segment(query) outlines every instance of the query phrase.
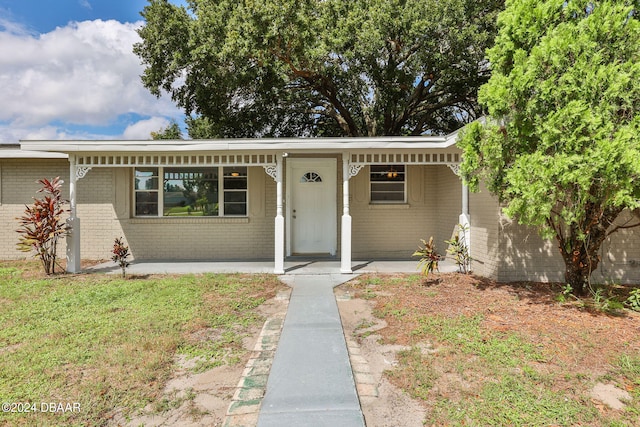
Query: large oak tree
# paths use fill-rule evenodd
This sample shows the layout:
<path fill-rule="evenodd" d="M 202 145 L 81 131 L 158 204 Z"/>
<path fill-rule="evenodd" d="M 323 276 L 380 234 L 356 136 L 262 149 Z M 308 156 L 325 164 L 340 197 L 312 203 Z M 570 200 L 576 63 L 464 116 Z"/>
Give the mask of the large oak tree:
<path fill-rule="evenodd" d="M 566 267 L 565 280 L 578 294 L 587 292 L 591 274 L 600 262 L 598 251 L 605 238 L 619 228 L 637 226 L 637 221 L 622 223 L 615 221 L 625 209 L 634 209 L 640 207 L 640 29 L 638 1 L 540 0 L 507 0 L 506 9 L 499 17 L 499 32 L 495 45 L 488 53 L 492 68 L 492 77 L 480 91 L 480 102 L 487 107 L 490 118 L 485 124 L 471 124 L 460 144 L 464 150 L 463 174 L 475 188 L 481 179 L 505 205 L 505 213 L 522 223 L 540 227 L 544 236 L 555 237 Z"/>
<path fill-rule="evenodd" d="M 188 0 L 189 9 L 161 0 L 151 0 L 142 13 L 147 23 L 139 31 L 142 41 L 133 48 L 146 67 L 143 78 L 145 86 L 158 96 L 165 90 L 188 115 L 187 124 L 191 137 L 237 136 L 354 136 L 439 134 L 453 131 L 478 116 L 477 89 L 490 77 L 484 50 L 494 42 L 497 12 L 503 5 L 503 0 L 290 0 Z"/>

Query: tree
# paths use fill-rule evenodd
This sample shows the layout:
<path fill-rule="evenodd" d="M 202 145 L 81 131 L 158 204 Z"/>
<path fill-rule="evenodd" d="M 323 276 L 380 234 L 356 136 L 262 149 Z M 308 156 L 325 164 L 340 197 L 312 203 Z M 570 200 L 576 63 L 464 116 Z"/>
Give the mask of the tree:
<path fill-rule="evenodd" d="M 261 1 L 211 0 L 189 0 L 189 10 L 162 0 L 150 0 L 142 13 L 147 23 L 139 31 L 142 41 L 133 48 L 146 67 L 142 79 L 146 87 L 158 97 L 165 90 L 190 117 L 187 121 L 190 135 L 199 137 L 308 136 L 360 136 L 444 133 L 452 131 L 478 117 L 477 88 L 490 77 L 483 50 L 494 40 L 496 15 L 505 1 L 443 0 L 265 0 Z"/>
<path fill-rule="evenodd" d="M 480 180 L 484 180 L 488 188 L 505 205 L 504 212 L 521 223 L 540 227 L 543 236 L 556 239 L 565 265 L 565 279 L 579 295 L 587 292 L 591 274 L 599 264 L 598 250 L 606 237 L 617 229 L 639 225 L 630 223 L 614 225 L 622 210 L 640 207 L 640 26 L 637 1 L 537 0 L 508 0 L 498 20 L 498 34 L 494 48 L 487 50 L 492 69 L 491 79 L 479 91 L 480 103 L 488 108 L 489 118 L 484 125 L 478 122 L 469 126 L 459 144 L 464 151 L 463 176 L 476 189 Z"/>
<path fill-rule="evenodd" d="M 153 140 L 177 140 L 182 139 L 182 133 L 179 126 L 177 122 L 173 121 L 165 128 L 163 128 L 156 132 L 151 132 L 151 136 Z"/>
<path fill-rule="evenodd" d="M 36 182 L 43 186 L 37 193 L 45 193 L 45 197 L 41 199 L 35 198 L 33 206 L 26 206 L 24 215 L 18 218 L 20 226 L 17 231 L 20 235 L 18 249 L 24 252 L 36 251 L 34 256 L 41 259 L 44 270 L 47 275 L 55 273 L 55 267 L 57 256 L 57 242 L 67 230 L 62 217 L 65 211 L 63 207 L 65 202 L 62 197 L 62 188 L 63 181 L 57 177 L 51 180 L 41 179 Z"/>

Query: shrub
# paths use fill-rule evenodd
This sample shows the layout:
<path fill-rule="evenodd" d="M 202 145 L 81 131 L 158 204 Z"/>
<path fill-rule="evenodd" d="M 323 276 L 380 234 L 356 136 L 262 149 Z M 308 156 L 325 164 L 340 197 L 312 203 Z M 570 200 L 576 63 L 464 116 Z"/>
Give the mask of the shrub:
<path fill-rule="evenodd" d="M 459 232 L 455 233 L 453 239 L 444 241 L 449 245 L 447 253 L 453 256 L 455 262 L 458 267 L 460 273 L 468 274 L 470 270 L 470 263 L 472 259 L 469 254 L 469 249 L 465 240 L 466 232 L 469 226 L 458 224 Z"/>
<path fill-rule="evenodd" d="M 625 305 L 629 307 L 629 309 L 640 312 L 640 288 L 636 288 L 630 292 L 628 297 L 625 301 Z"/>
<path fill-rule="evenodd" d="M 428 242 L 422 239 L 421 240 L 423 247 L 419 246 L 418 250 L 415 251 L 412 256 L 419 256 L 421 257 L 418 263 L 418 267 L 422 272 L 425 276 L 434 271 L 438 271 L 438 263 L 441 258 L 441 255 L 437 253 L 435 246 L 433 242 L 433 236 L 431 236 Z"/>
<path fill-rule="evenodd" d="M 62 218 L 65 211 L 63 206 L 66 202 L 62 197 L 61 187 L 64 181 L 57 177 L 50 181 L 44 178 L 37 181 L 42 186 L 37 193 L 45 193 L 45 197 L 41 199 L 33 197 L 35 203 L 31 206 L 25 206 L 25 211 L 23 216 L 16 218 L 19 222 L 19 228 L 16 230 L 21 236 L 17 245 L 19 250 L 26 252 L 36 251 L 34 257 L 40 258 L 45 272 L 48 275 L 55 273 L 55 267 L 57 256 L 57 245 L 59 238 L 68 230 Z"/>
<path fill-rule="evenodd" d="M 126 275 L 126 268 L 130 265 L 127 259 L 130 255 L 129 251 L 129 247 L 124 244 L 122 237 L 115 239 L 113 248 L 112 253 L 112 260 L 118 264 L 122 270 L 122 277 L 124 278 Z"/>

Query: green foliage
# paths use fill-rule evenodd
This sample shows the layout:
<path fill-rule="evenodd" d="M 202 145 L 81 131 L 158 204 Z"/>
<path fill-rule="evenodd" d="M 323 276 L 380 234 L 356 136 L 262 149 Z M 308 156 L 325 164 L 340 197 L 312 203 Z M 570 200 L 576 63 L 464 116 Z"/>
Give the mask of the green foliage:
<path fill-rule="evenodd" d="M 475 190 L 480 181 L 505 204 L 505 213 L 522 223 L 539 227 L 545 237 L 555 237 L 566 265 L 565 280 L 579 293 L 586 293 L 590 275 L 600 262 L 597 253 L 602 241 L 616 228 L 611 225 L 622 211 L 640 206 L 640 30 L 639 15 L 632 2 L 573 0 L 510 0 L 498 19 L 499 31 L 495 45 L 487 51 L 492 67 L 492 78 L 479 91 L 480 102 L 487 108 L 490 118 L 485 124 L 475 123 L 466 130 L 459 145 L 464 151 L 463 176 Z"/>
<path fill-rule="evenodd" d="M 56 177 L 50 181 L 44 178 L 37 181 L 42 187 L 36 192 L 45 194 L 43 199 L 33 198 L 34 202 L 32 206 L 26 206 L 23 216 L 16 218 L 19 222 L 19 227 L 16 231 L 21 235 L 17 245 L 19 250 L 25 252 L 35 251 L 34 257 L 39 258 L 47 275 L 55 273 L 55 268 L 57 256 L 57 242 L 67 230 L 62 216 L 66 210 L 62 207 L 65 202 L 62 197 L 62 187 L 63 181 Z"/>
<path fill-rule="evenodd" d="M 129 251 L 129 247 L 124 244 L 122 237 L 115 239 L 113 248 L 112 253 L 112 260 L 119 265 L 122 271 L 122 277 L 124 278 L 126 275 L 126 268 L 130 265 L 127 259 L 130 255 Z"/>
<path fill-rule="evenodd" d="M 640 288 L 637 288 L 631 291 L 630 292 L 628 297 L 625 301 L 624 304 L 632 310 L 640 312 Z"/>
<path fill-rule="evenodd" d="M 562 288 L 562 290 L 556 297 L 556 301 L 560 303 L 565 303 L 573 293 L 573 289 L 571 285 L 569 284 L 564 284 Z"/>
<path fill-rule="evenodd" d="M 475 1 L 401 0 L 325 0 L 271 0 L 257 2 L 190 0 L 187 7 L 173 5 L 166 0 L 151 0 L 142 13 L 146 23 L 139 31 L 142 41 L 133 48 L 146 67 L 143 77 L 144 85 L 157 96 L 166 91 L 189 116 L 187 121 L 190 137 L 297 136 L 339 136 L 394 135 L 450 132 L 478 116 L 477 88 L 489 78 L 484 51 L 494 40 L 497 11 L 502 8 L 504 0 Z"/>
<path fill-rule="evenodd" d="M 451 240 L 444 240 L 449 246 L 446 252 L 453 256 L 455 262 L 460 272 L 466 274 L 470 273 L 470 263 L 472 259 L 469 254 L 469 249 L 466 242 L 465 237 L 468 230 L 468 225 L 458 224 L 459 231 L 454 236 Z"/>
<path fill-rule="evenodd" d="M 418 267 L 422 272 L 426 276 L 427 276 L 434 271 L 438 271 L 438 263 L 441 259 L 441 255 L 437 251 L 435 245 L 433 241 L 433 236 L 431 236 L 428 242 L 422 239 L 421 240 L 423 246 L 418 248 L 411 256 L 419 256 L 421 257 L 418 263 Z"/>
<path fill-rule="evenodd" d="M 174 120 L 170 125 L 156 132 L 151 132 L 151 136 L 153 140 L 178 140 L 183 139 L 181 131 L 178 124 Z"/>
<path fill-rule="evenodd" d="M 610 289 L 608 293 L 607 290 L 603 288 L 599 288 L 595 289 L 589 289 L 592 297 L 592 308 L 598 311 L 607 313 L 614 314 L 618 313 L 624 307 L 623 303 L 619 302 L 614 295 L 613 296 Z"/>
<path fill-rule="evenodd" d="M 582 404 L 571 396 L 542 387 L 534 381 L 521 374 L 511 373 L 503 376 L 493 381 L 487 381 L 478 394 L 472 397 L 467 397 L 461 402 L 455 402 L 446 398 L 440 399 L 429 419 L 435 426 L 446 419 L 446 425 L 458 426 L 469 425 L 486 426 L 490 425 L 501 426 L 538 426 L 561 425 L 585 425 L 581 422 L 594 420 L 596 414 L 595 410 Z"/>

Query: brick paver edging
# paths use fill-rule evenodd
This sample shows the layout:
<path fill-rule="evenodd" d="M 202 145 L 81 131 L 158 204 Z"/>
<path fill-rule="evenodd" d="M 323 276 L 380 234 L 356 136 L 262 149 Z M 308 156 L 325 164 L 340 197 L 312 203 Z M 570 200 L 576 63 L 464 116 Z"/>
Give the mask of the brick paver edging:
<path fill-rule="evenodd" d="M 286 308 L 283 312 L 266 319 L 250 358 L 246 365 L 241 379 L 238 384 L 231 403 L 228 408 L 223 427 L 256 427 L 261 404 L 265 393 L 267 381 L 283 326 L 286 313 Z M 283 292 L 278 294 L 278 298 L 288 304 L 290 292 Z"/>

